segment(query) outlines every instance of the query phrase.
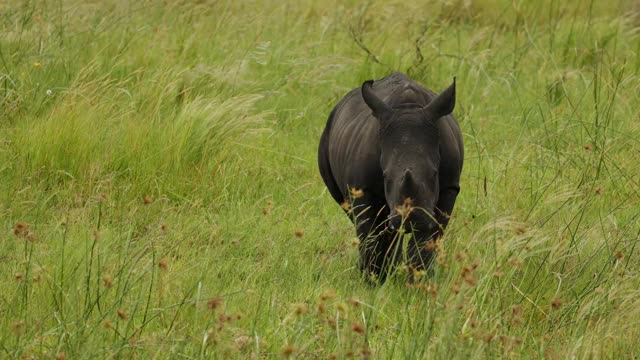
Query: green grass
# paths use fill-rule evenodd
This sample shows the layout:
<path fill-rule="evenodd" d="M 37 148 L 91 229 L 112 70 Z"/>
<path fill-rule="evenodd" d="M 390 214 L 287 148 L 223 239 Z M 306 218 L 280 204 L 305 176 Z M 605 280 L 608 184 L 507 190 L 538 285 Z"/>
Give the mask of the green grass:
<path fill-rule="evenodd" d="M 280 358 L 496 358 L 631 358 L 640 356 L 640 211 L 640 81 L 640 32 L 637 1 L 423 1 L 319 2 L 239 1 L 11 0 L 0 4 L 0 248 L 0 358 Z M 438 92 L 456 75 L 459 82 L 456 111 L 467 149 L 460 195 L 432 276 L 409 287 L 402 269 L 382 286 L 367 286 L 356 269 L 357 253 L 354 228 L 324 187 L 316 166 L 317 143 L 330 110 L 348 90 L 398 69 Z"/>

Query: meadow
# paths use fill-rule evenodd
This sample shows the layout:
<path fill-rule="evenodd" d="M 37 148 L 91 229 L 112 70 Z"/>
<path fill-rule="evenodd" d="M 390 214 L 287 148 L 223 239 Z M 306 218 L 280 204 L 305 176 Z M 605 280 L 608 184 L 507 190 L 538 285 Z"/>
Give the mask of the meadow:
<path fill-rule="evenodd" d="M 481 0 L 369 1 L 177 0 L 9 0 L 0 2 L 0 359 L 174 358 L 425 359 L 489 358 L 618 359 L 640 357 L 640 80 L 640 5 L 637 1 Z M 439 242 L 434 272 L 409 285 L 403 266 L 383 285 L 368 286 L 357 269 L 357 240 L 353 226 L 327 192 L 316 167 L 317 144 L 328 115 L 338 100 L 365 80 L 383 77 L 397 69 L 437 92 L 458 77 L 456 115 L 463 130 L 466 152 L 460 192 L 451 224 Z"/>

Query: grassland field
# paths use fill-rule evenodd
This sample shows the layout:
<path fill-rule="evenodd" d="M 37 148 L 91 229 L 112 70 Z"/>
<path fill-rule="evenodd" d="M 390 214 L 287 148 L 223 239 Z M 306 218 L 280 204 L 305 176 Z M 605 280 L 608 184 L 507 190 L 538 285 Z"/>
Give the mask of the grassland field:
<path fill-rule="evenodd" d="M 466 359 L 470 358 L 631 359 L 640 357 L 640 2 L 628 0 L 514 0 L 336 1 L 210 0 L 8 0 L 0 2 L 0 359 L 211 359 L 288 358 L 311 359 Z M 456 115 L 463 131 L 466 151 L 460 195 L 445 237 L 440 238 L 434 272 L 415 284 L 407 284 L 407 269 L 401 267 L 384 285 L 368 286 L 357 269 L 357 240 L 353 226 L 327 192 L 316 168 L 317 143 L 330 111 L 342 96 L 365 80 L 382 77 L 397 69 L 437 92 L 458 77 Z"/>

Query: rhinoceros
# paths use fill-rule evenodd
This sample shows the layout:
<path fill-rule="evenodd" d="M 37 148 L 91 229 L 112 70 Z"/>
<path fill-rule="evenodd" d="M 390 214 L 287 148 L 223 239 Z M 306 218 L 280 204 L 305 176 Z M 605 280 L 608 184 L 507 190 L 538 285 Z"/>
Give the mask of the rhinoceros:
<path fill-rule="evenodd" d="M 459 191 L 464 152 L 461 130 L 452 112 L 455 105 L 455 76 L 452 84 L 438 95 L 399 72 L 395 72 L 385 78 L 365 81 L 361 87 L 351 90 L 335 107 L 329 117 L 319 143 L 318 162 L 321 176 L 330 194 L 354 222 L 359 240 L 359 267 L 368 279 L 384 280 L 390 266 L 400 261 L 399 240 L 398 233 L 411 234 L 404 258 L 413 269 L 427 269 L 434 254 L 433 240 L 440 236 L 447 226 Z"/>

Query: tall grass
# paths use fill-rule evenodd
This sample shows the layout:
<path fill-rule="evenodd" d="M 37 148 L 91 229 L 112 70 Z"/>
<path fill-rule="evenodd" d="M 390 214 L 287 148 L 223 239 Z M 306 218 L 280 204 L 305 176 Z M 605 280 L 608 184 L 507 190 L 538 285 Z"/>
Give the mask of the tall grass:
<path fill-rule="evenodd" d="M 627 358 L 639 355 L 640 322 L 638 262 L 640 169 L 636 160 L 640 145 L 638 74 L 640 66 L 637 7 L 634 2 L 519 1 L 330 2 L 215 1 L 111 1 L 99 2 L 22 0 L 0 3 L 0 225 L 0 358 L 315 358 L 535 358 Z M 411 274 L 422 281 L 407 285 L 408 269 L 402 266 L 384 285 L 369 287 L 356 270 L 357 242 L 352 224 L 325 190 L 315 164 L 318 139 L 330 110 L 345 93 L 368 79 L 382 77 L 397 68 L 438 92 L 456 75 L 460 85 L 456 114 L 463 129 L 466 151 L 461 193 L 448 231 L 438 243 L 438 256 L 432 274 Z"/>

